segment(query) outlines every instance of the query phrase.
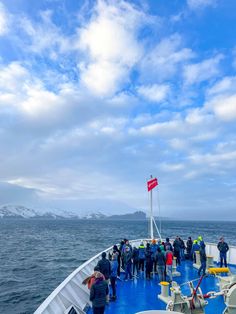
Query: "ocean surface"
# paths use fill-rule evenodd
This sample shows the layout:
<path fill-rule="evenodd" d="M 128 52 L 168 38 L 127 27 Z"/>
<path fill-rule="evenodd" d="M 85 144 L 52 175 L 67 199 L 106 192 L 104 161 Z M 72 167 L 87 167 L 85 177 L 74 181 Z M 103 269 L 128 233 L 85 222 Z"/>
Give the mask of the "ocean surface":
<path fill-rule="evenodd" d="M 85 261 L 106 248 L 118 242 L 123 238 L 133 239 L 142 238 L 147 238 L 148 232 L 147 222 L 143 221 L 101 221 L 57 220 L 0 219 L 0 313 L 15 314 L 26 314 L 33 313 L 46 297 L 76 268 Z M 185 239 L 189 236 L 195 238 L 201 234 L 205 241 L 214 243 L 218 242 L 220 236 L 224 235 L 226 242 L 231 245 L 236 245 L 236 222 L 192 221 L 163 221 L 161 228 L 163 238 L 168 237 L 173 238 L 178 235 Z"/>

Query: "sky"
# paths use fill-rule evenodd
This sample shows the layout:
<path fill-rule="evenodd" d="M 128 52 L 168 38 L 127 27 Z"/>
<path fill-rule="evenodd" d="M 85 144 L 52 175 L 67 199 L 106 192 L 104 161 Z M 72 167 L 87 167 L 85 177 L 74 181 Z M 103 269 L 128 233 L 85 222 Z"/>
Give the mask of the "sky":
<path fill-rule="evenodd" d="M 139 0 L 133 1 L 111 0 L 43 0 L 39 1 L 17 0 L 0 0 L 0 204 L 17 204 L 39 209 L 54 208 L 80 212 L 95 211 L 99 210 L 107 214 L 130 212 L 136 210 L 149 210 L 149 195 L 147 191 L 146 182 L 151 175 L 158 178 L 159 186 L 153 190 L 153 206 L 156 213 L 160 211 L 162 216 L 177 218 L 236 219 L 236 27 L 236 0 Z"/>

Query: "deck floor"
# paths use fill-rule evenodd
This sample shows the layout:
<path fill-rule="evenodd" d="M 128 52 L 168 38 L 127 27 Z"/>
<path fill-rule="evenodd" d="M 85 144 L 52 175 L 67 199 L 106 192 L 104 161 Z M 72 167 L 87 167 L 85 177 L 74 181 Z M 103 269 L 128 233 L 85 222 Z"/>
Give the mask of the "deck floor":
<path fill-rule="evenodd" d="M 157 296 L 160 292 L 161 289 L 159 283 L 158 276 L 156 275 L 149 281 L 144 278 L 144 274 L 141 272 L 141 276 L 137 279 L 126 281 L 117 280 L 117 300 L 110 303 L 106 308 L 105 313 L 108 314 L 134 314 L 137 312 L 147 310 L 162 310 L 166 308 L 166 304 L 158 299 Z M 198 278 L 197 271 L 192 265 L 191 261 L 185 261 L 176 269 L 181 272 L 181 277 L 174 277 L 173 280 L 180 284 Z M 217 298 L 208 300 L 209 304 L 205 307 L 205 314 L 222 314 L 225 307 L 222 296 Z M 204 294 L 210 291 L 220 291 L 216 284 L 218 280 L 212 276 L 206 276 L 203 280 L 200 286 Z M 188 285 L 185 285 L 181 287 L 183 295 L 189 295 L 190 291 L 189 290 Z M 232 267 L 232 272 L 236 273 L 236 267 Z M 91 309 L 88 313 L 92 313 Z"/>

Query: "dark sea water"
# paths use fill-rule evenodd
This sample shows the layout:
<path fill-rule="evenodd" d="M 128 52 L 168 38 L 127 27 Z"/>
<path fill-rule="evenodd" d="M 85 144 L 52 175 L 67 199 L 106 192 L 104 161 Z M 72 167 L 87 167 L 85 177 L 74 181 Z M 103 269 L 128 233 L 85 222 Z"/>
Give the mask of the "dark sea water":
<path fill-rule="evenodd" d="M 0 313 L 15 314 L 25 314 L 32 313 L 51 292 L 77 267 L 92 256 L 115 243 L 120 242 L 121 238 L 135 239 L 140 238 L 147 238 L 148 232 L 147 222 L 143 221 L 91 221 L 69 220 L 28 220 L 24 219 L 12 220 L 0 219 Z M 208 242 L 218 242 L 220 236 L 224 235 L 227 242 L 232 245 L 236 245 L 236 222 L 228 222 L 166 221 L 162 223 L 162 238 L 168 236 L 172 238 L 179 234 L 185 239 L 189 236 L 195 238 L 200 235 Z"/>

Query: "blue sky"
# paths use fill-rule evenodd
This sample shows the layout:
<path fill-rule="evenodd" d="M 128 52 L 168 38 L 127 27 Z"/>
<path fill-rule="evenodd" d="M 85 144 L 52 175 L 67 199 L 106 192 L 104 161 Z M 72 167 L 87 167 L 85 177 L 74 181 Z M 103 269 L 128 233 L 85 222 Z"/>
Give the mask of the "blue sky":
<path fill-rule="evenodd" d="M 148 209 L 149 204 L 145 181 L 151 174 L 159 179 L 159 185 L 154 194 L 154 206 L 156 211 L 159 197 L 162 215 L 171 217 L 235 219 L 236 171 L 236 40 L 235 33 L 236 5 L 234 0 L 194 0 L 106 1 L 44 0 L 40 1 L 12 0 L 0 2 L 0 204 L 19 204 L 39 208 L 61 208 L 80 212 L 101 210 L 107 213 L 127 212 L 136 209 Z"/>

